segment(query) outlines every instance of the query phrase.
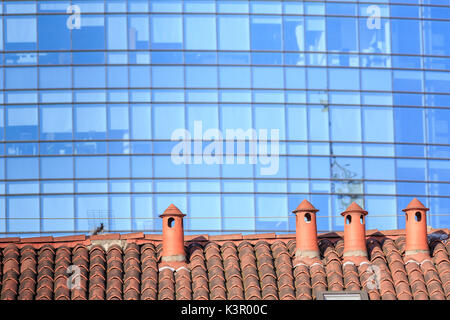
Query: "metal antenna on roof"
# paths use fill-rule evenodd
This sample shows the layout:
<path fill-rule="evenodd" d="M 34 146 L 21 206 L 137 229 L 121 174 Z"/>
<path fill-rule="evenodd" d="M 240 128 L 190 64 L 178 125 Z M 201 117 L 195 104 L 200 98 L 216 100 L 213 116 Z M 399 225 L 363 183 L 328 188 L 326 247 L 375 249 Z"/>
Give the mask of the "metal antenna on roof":
<path fill-rule="evenodd" d="M 101 234 L 104 232 L 104 226 L 103 222 L 102 222 L 99 227 L 96 228 L 92 233 L 92 235 L 96 235 Z"/>

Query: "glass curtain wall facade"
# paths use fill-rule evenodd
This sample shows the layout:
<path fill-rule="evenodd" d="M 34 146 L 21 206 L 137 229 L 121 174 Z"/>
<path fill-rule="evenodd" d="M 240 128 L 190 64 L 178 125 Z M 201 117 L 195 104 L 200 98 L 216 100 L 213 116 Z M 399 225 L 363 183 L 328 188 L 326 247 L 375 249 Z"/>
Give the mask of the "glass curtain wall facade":
<path fill-rule="evenodd" d="M 114 0 L 62 1 L 3 1 L 0 7 L 0 235 L 87 233 L 103 222 L 108 232 L 161 232 L 160 215 L 171 202 L 187 214 L 185 229 L 190 233 L 257 232 L 292 232 L 295 228 L 292 210 L 306 197 L 318 208 L 318 230 L 343 230 L 343 218 L 339 215 L 351 201 L 356 201 L 368 211 L 367 228 L 391 229 L 404 228 L 404 215 L 401 211 L 413 197 L 418 197 L 430 210 L 428 223 L 433 227 L 449 227 L 450 220 L 450 0 L 344 1 L 246 1 Z M 249 164 L 247 148 L 243 164 L 174 163 L 170 154 L 179 141 L 173 141 L 172 133 L 181 127 L 193 133 L 199 120 L 203 130 L 252 129 L 279 129 L 279 171 L 269 176 L 260 174 L 261 163 Z"/>

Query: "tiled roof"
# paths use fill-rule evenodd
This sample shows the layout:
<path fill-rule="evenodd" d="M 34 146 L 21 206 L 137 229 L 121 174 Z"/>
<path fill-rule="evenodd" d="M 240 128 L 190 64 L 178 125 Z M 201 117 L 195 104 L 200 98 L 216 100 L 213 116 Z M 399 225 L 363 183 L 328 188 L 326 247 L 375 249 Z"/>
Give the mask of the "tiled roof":
<path fill-rule="evenodd" d="M 84 299 L 130 300 L 135 299 L 314 299 L 319 291 L 366 290 L 371 299 L 450 299 L 450 245 L 448 229 L 429 230 L 431 260 L 418 263 L 404 257 L 405 237 L 403 230 L 384 231 L 370 230 L 365 234 L 370 262 L 357 266 L 351 263 L 343 263 L 343 234 L 339 232 L 319 235 L 320 263 L 293 265 L 296 248 L 295 235 L 260 234 L 255 235 L 185 236 L 185 246 L 188 260 L 186 266 L 178 268 L 161 267 L 159 262 L 162 246 L 161 235 L 140 234 L 110 234 L 87 237 L 83 236 L 26 238 L 0 238 L 0 275 L 1 299 Z M 67 269 L 71 265 L 79 266 L 80 278 L 79 289 L 69 289 Z M 380 276 L 378 288 L 367 285 L 373 278 L 372 266 L 378 266 Z"/>

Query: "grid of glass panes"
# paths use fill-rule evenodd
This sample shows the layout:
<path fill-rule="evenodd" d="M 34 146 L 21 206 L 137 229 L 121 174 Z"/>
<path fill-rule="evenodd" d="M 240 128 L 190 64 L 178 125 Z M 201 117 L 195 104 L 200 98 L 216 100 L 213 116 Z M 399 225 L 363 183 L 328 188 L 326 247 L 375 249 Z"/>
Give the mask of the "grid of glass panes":
<path fill-rule="evenodd" d="M 290 211 L 305 197 L 320 209 L 318 222 L 320 230 L 336 230 L 344 227 L 339 214 L 351 200 L 356 200 L 369 211 L 368 228 L 392 229 L 404 227 L 404 217 L 400 212 L 414 195 L 431 208 L 429 223 L 434 227 L 448 226 L 450 205 L 450 94 L 450 0 L 398 0 L 394 3 L 272 1 L 148 0 L 4 1 L 0 19 L 0 85 L 1 91 L 0 120 L 0 229 L 0 234 L 88 231 L 104 220 L 109 231 L 160 230 L 159 214 L 172 202 L 188 214 L 187 229 L 193 232 L 286 231 L 295 229 Z M 205 129 L 280 129 L 279 173 L 270 177 L 260 175 L 258 165 L 175 165 L 170 161 L 171 133 L 178 128 L 193 130 L 193 122 L 201 120 Z M 374 10 L 379 10 L 380 21 L 370 20 Z M 80 28 L 75 27 L 77 7 L 80 11 Z"/>

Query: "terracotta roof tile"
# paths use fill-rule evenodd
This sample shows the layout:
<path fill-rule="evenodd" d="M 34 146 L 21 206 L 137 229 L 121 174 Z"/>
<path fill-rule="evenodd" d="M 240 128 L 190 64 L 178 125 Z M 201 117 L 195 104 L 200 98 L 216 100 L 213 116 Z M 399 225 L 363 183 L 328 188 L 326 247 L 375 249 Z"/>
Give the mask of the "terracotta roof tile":
<path fill-rule="evenodd" d="M 280 236 L 273 234 L 255 235 L 191 236 L 186 239 L 187 264 L 180 268 L 168 268 L 161 264 L 161 235 L 148 235 L 140 233 L 124 235 L 103 235 L 89 239 L 113 240 L 124 240 L 125 245 L 91 245 L 85 236 L 51 237 L 0 240 L 0 298 L 6 300 L 54 299 L 59 300 L 71 299 L 75 300 L 96 299 L 102 300 L 175 299 L 314 299 L 319 291 L 366 290 L 370 298 L 387 300 L 396 299 L 450 299 L 450 277 L 449 242 L 446 237 L 430 237 L 430 260 L 417 263 L 404 256 L 405 239 L 403 230 L 386 231 L 380 232 L 375 230 L 367 235 L 368 262 L 357 265 L 343 261 L 343 238 L 338 232 L 319 236 L 320 260 L 310 265 L 294 262 L 296 246 L 293 234 Z M 69 273 L 70 266 L 75 266 L 79 269 L 78 288 L 68 288 L 68 282 L 76 273 Z"/>

